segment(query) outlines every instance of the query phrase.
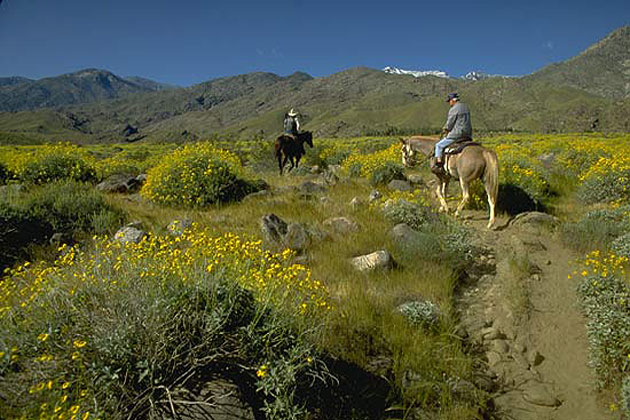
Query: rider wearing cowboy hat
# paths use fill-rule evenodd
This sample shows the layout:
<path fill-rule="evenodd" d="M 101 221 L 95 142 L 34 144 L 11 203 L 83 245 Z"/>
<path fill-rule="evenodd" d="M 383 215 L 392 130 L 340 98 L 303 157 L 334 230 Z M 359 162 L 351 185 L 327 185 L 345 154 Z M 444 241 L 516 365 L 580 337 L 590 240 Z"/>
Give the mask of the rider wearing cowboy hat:
<path fill-rule="evenodd" d="M 295 138 L 299 134 L 300 124 L 298 118 L 298 113 L 293 108 L 287 113 L 285 115 L 283 125 L 284 123 L 284 133 L 292 136 Z"/>
<path fill-rule="evenodd" d="M 456 141 L 466 139 L 472 139 L 472 128 L 469 108 L 464 104 L 460 102 L 458 93 L 449 93 L 446 101 L 447 101 L 451 107 L 448 113 L 447 120 L 443 130 L 446 136 L 436 144 L 435 148 L 436 166 L 441 167 L 443 164 L 442 158 L 446 147 Z"/>

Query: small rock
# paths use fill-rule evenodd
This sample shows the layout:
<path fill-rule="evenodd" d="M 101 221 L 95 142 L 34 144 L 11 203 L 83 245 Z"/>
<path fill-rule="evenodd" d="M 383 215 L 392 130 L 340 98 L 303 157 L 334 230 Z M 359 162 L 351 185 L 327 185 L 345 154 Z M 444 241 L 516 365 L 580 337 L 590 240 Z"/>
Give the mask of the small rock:
<path fill-rule="evenodd" d="M 140 174 L 135 178 L 136 182 L 140 185 L 142 185 L 146 182 L 147 178 L 147 174 L 145 173 L 141 174 Z"/>
<path fill-rule="evenodd" d="M 373 190 L 370 194 L 368 199 L 370 203 L 371 203 L 381 198 L 382 196 L 382 194 L 377 190 Z"/>
<path fill-rule="evenodd" d="M 124 227 L 117 231 L 114 237 L 116 240 L 123 244 L 129 242 L 135 243 L 139 243 L 147 234 L 143 231 L 133 226 L 128 226 Z"/>
<path fill-rule="evenodd" d="M 500 354 L 504 354 L 509 352 L 509 347 L 506 341 L 506 340 L 497 339 L 492 341 L 492 347 L 491 345 L 492 350 Z"/>
<path fill-rule="evenodd" d="M 551 260 L 547 260 L 546 263 L 546 265 L 551 265 L 552 263 L 552 261 Z"/>
<path fill-rule="evenodd" d="M 181 236 L 185 230 L 190 228 L 192 225 L 192 220 L 188 218 L 182 219 L 175 219 L 167 226 L 167 230 L 170 235 L 175 236 Z"/>
<path fill-rule="evenodd" d="M 532 387 L 524 391 L 522 396 L 524 400 L 532 404 L 541 406 L 550 407 L 558 407 L 563 403 L 552 394 L 544 385 L 540 384 Z"/>
<path fill-rule="evenodd" d="M 314 174 L 319 174 L 321 171 L 320 167 L 317 165 L 313 165 L 310 170 L 311 173 Z"/>
<path fill-rule="evenodd" d="M 531 277 L 532 280 L 537 282 L 541 280 L 541 276 L 540 275 L 536 273 L 537 274 L 533 274 Z"/>
<path fill-rule="evenodd" d="M 360 226 L 355 222 L 345 217 L 335 217 L 327 219 L 323 222 L 323 225 L 331 229 L 336 233 L 341 234 L 346 234 L 358 231 Z"/>
<path fill-rule="evenodd" d="M 329 197 L 323 196 L 321 197 L 320 198 L 320 203 L 321 203 L 325 205 L 330 204 L 332 201 Z"/>
<path fill-rule="evenodd" d="M 393 267 L 394 262 L 389 252 L 385 250 L 380 250 L 375 252 L 368 254 L 352 258 L 351 262 L 354 267 L 358 270 L 363 272 L 368 271 L 372 271 L 378 269 L 387 269 Z"/>
<path fill-rule="evenodd" d="M 501 355 L 493 351 L 486 352 L 486 356 L 488 360 L 488 366 L 491 368 L 496 367 L 502 360 L 502 359 Z"/>
<path fill-rule="evenodd" d="M 531 351 L 527 353 L 527 360 L 531 366 L 537 366 L 541 364 L 545 359 L 538 351 Z"/>
<path fill-rule="evenodd" d="M 524 344 L 519 342 L 516 342 L 513 347 L 516 352 L 522 354 L 526 352 L 527 348 L 528 347 Z"/>
<path fill-rule="evenodd" d="M 413 189 L 412 188 L 409 182 L 402 180 L 395 180 L 397 179 L 390 181 L 387 186 L 389 190 L 406 191 L 410 191 Z"/>
<path fill-rule="evenodd" d="M 502 333 L 498 328 L 494 327 L 489 327 L 481 330 L 481 336 L 485 341 L 489 341 L 499 339 L 506 339 L 505 334 Z"/>

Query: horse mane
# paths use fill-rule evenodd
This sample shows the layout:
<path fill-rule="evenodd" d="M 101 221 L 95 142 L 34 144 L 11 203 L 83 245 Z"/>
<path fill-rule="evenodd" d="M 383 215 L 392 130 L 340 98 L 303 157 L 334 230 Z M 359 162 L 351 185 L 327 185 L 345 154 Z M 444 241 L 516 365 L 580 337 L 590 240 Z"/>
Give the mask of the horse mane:
<path fill-rule="evenodd" d="M 413 136 L 407 139 L 401 139 L 402 142 L 410 145 L 413 149 L 421 152 L 427 155 L 433 153 L 435 145 L 440 139 L 435 137 L 424 136 L 416 135 L 418 136 Z"/>

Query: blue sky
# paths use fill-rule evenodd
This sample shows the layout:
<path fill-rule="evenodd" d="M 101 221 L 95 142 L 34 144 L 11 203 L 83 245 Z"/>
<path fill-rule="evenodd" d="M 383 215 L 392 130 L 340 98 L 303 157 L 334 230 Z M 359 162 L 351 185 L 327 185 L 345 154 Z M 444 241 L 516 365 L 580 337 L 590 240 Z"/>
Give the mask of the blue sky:
<path fill-rule="evenodd" d="M 314 76 L 324 76 L 355 66 L 382 68 L 387 65 L 420 70 L 440 69 L 457 76 L 473 70 L 512 75 L 530 73 L 550 63 L 572 57 L 620 26 L 630 24 L 630 1 L 615 0 L 531 1 L 468 0 L 424 1 L 234 0 L 228 1 L 174 0 L 0 0 L 0 77 L 17 75 L 33 78 L 52 76 L 85 68 L 103 68 L 124 76 L 135 75 L 184 86 L 214 78 L 256 71 L 268 71 L 283 75 L 304 71 Z"/>

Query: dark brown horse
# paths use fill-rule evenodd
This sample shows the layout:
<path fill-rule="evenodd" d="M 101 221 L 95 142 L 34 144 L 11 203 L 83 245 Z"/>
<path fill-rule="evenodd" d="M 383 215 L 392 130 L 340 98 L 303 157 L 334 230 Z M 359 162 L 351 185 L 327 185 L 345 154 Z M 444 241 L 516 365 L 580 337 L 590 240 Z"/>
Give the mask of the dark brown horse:
<path fill-rule="evenodd" d="M 282 175 L 283 169 L 287 162 L 287 160 L 290 160 L 292 166 L 288 169 L 288 173 L 294 168 L 298 167 L 301 157 L 305 154 L 304 143 L 307 143 L 312 149 L 313 145 L 313 139 L 312 132 L 308 131 L 300 133 L 295 137 L 284 134 L 278 137 L 275 142 L 275 155 L 278 161 L 280 175 Z"/>
<path fill-rule="evenodd" d="M 469 184 L 476 179 L 482 179 L 486 191 L 490 211 L 488 228 L 492 227 L 495 221 L 495 208 L 498 196 L 498 160 L 495 152 L 476 144 L 465 147 L 460 153 L 451 155 L 445 154 L 444 173 L 435 173 L 440 182 L 437 189 L 437 193 L 441 206 L 440 210 L 448 212 L 448 205 L 446 201 L 447 188 L 451 177 L 458 179 L 462 192 L 462 200 L 457 208 L 455 215 L 459 216 L 469 199 Z M 416 136 L 405 140 L 401 139 L 402 145 L 401 149 L 403 166 L 411 166 L 417 161 L 416 156 L 418 152 L 428 158 L 434 155 L 435 145 L 440 139 L 428 137 Z"/>

